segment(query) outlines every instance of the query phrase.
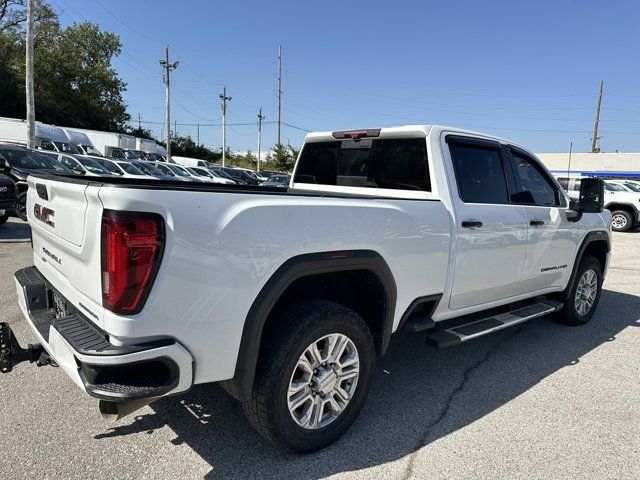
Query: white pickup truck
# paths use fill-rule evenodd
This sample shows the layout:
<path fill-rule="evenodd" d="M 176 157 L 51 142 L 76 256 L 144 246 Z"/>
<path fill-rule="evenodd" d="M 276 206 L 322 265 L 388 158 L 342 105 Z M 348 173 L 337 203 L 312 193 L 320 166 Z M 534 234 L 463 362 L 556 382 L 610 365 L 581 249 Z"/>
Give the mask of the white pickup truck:
<path fill-rule="evenodd" d="M 583 179 L 579 201 L 572 201 L 532 153 L 504 139 L 435 125 L 307 134 L 288 189 L 106 178 L 102 179 L 39 174 L 29 177 L 28 211 L 35 265 L 15 273 L 19 305 L 39 344 L 22 349 L 5 322 L 0 331 L 5 347 L 0 369 L 8 371 L 22 359 L 58 365 L 83 391 L 100 400 L 101 413 L 115 419 L 162 396 L 179 394 L 198 384 L 218 382 L 243 404 L 249 421 L 270 442 L 290 451 L 309 452 L 322 448 L 340 437 L 355 420 L 367 397 L 376 356 L 384 354 L 395 331 L 421 332 L 432 346 L 447 347 L 551 313 L 569 326 L 588 322 L 597 306 L 610 255 L 610 212 L 602 210 L 602 180 Z"/>

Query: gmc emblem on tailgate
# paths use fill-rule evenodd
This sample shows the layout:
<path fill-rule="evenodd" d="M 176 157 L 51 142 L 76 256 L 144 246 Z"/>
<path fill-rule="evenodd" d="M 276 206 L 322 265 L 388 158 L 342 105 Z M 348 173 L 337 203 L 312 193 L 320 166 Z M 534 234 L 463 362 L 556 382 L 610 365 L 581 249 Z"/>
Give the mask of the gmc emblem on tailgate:
<path fill-rule="evenodd" d="M 52 227 L 55 228 L 55 224 L 52 218 L 55 214 L 54 210 L 50 209 L 46 207 L 43 207 L 39 204 L 34 204 L 34 214 L 35 218 Z"/>

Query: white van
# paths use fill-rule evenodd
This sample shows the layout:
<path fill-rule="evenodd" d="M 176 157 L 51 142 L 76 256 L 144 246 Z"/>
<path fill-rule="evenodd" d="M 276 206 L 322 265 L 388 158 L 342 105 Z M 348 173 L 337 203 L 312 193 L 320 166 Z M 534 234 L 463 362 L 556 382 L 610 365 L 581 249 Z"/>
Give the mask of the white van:
<path fill-rule="evenodd" d="M 62 129 L 66 135 L 70 143 L 84 155 L 98 156 L 102 157 L 102 154 L 93 144 L 87 135 L 83 132 L 78 131 L 70 128 L 62 127 Z"/>
<path fill-rule="evenodd" d="M 70 142 L 62 128 L 40 122 L 35 122 L 35 147 L 40 149 L 68 153 L 72 153 L 76 154 L 80 153 Z M 26 145 L 27 141 L 27 124 L 26 120 L 16 119 L 4 117 L 0 117 L 0 142 L 15 143 Z"/>
<path fill-rule="evenodd" d="M 203 167 L 208 168 L 212 163 L 206 160 L 205 160 L 188 157 L 185 157 L 172 155 L 171 158 L 174 162 L 180 165 L 188 167 Z"/>

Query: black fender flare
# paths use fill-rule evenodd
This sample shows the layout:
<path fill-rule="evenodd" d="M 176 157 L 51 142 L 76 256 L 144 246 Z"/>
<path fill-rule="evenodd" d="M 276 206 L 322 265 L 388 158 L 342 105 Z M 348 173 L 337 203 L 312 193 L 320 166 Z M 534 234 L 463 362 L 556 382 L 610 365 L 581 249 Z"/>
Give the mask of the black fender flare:
<path fill-rule="evenodd" d="M 251 306 L 245 320 L 233 378 L 220 382 L 221 386 L 232 396 L 241 401 L 249 399 L 254 379 L 264 326 L 270 313 L 281 296 L 294 281 L 304 277 L 318 274 L 359 270 L 371 271 L 377 278 L 386 294 L 385 309 L 380 345 L 376 345 L 380 353 L 384 353 L 388 347 L 393 326 L 397 293 L 394 277 L 387 263 L 377 252 L 370 250 L 346 250 L 344 251 L 330 251 L 299 255 L 291 258 L 281 265 L 265 284 Z"/>
<path fill-rule="evenodd" d="M 613 205 L 618 205 L 631 208 L 636 214 L 637 215 L 639 209 L 638 208 L 635 204 L 628 202 L 613 201 L 608 203 L 608 204 L 604 206 L 604 209 L 611 210 L 610 206 Z M 635 217 L 634 220 L 635 222 Z"/>
<path fill-rule="evenodd" d="M 594 242 L 606 242 L 606 250 L 608 254 L 611 250 L 610 239 L 608 232 L 603 230 L 595 230 L 587 233 L 580 246 L 577 252 L 569 281 L 565 290 L 565 292 L 569 291 L 574 282 L 580 262 L 588 245 Z M 605 265 L 601 266 L 604 270 Z"/>

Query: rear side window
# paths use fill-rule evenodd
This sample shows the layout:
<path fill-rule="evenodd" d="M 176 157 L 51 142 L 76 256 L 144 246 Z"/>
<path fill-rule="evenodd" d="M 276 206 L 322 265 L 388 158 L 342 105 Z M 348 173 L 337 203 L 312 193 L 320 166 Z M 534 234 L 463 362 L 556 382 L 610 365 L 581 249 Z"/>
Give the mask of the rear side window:
<path fill-rule="evenodd" d="M 449 145 L 460 197 L 463 202 L 470 203 L 509 204 L 504 170 L 498 145 L 495 148 L 481 145 L 450 143 Z"/>
<path fill-rule="evenodd" d="M 425 138 L 404 138 L 402 139 L 363 139 L 359 141 L 350 140 L 307 143 L 303 148 L 293 182 L 389 189 L 431 191 Z"/>

